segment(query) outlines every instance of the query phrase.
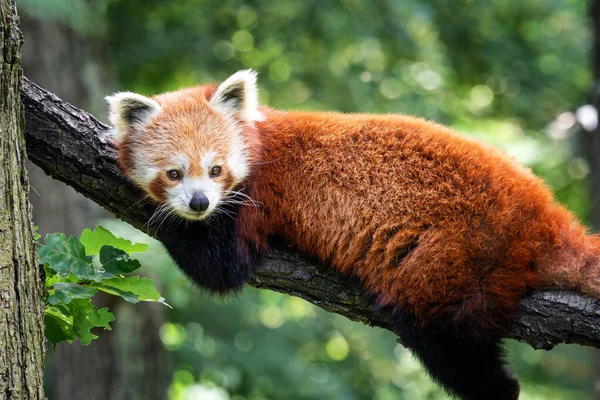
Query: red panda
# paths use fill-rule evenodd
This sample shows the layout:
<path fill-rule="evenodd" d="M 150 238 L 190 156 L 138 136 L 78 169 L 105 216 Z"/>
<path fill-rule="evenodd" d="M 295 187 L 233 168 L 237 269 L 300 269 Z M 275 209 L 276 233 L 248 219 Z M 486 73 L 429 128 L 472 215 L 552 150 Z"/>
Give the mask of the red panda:
<path fill-rule="evenodd" d="M 157 95 L 151 98 L 132 93 L 119 93 L 107 98 L 119 153 L 118 162 L 128 178 L 155 201 L 158 213 L 175 215 L 186 223 L 160 225 L 156 233 L 180 268 L 201 287 L 218 294 L 239 289 L 252 275 L 259 260 L 268 250 L 273 237 L 361 282 L 364 291 L 393 313 L 403 343 L 419 358 L 431 376 L 451 394 L 467 400 L 519 398 L 519 385 L 506 368 L 500 339 L 512 327 L 522 296 L 537 289 L 566 289 L 600 298 L 600 237 L 588 234 L 568 210 L 554 202 L 550 190 L 532 173 L 499 150 L 434 123 L 402 115 L 373 115 L 320 112 L 280 111 L 258 105 L 255 73 L 249 70 L 237 72 L 219 85 L 206 85 Z"/>

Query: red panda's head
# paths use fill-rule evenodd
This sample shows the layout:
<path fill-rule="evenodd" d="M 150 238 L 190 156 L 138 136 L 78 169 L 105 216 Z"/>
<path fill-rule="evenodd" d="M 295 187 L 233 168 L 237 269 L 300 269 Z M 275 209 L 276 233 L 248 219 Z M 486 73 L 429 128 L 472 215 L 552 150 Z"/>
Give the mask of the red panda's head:
<path fill-rule="evenodd" d="M 149 98 L 130 92 L 117 93 L 107 98 L 110 108 L 110 121 L 114 125 L 115 141 L 119 149 L 119 164 L 130 179 L 144 190 L 156 201 L 165 205 L 178 214 L 189 219 L 202 219 L 215 210 L 226 194 L 249 175 L 257 141 L 254 123 L 262 119 L 262 115 L 258 110 L 256 73 L 250 70 L 236 72 L 220 85 L 207 85 L 162 94 Z"/>

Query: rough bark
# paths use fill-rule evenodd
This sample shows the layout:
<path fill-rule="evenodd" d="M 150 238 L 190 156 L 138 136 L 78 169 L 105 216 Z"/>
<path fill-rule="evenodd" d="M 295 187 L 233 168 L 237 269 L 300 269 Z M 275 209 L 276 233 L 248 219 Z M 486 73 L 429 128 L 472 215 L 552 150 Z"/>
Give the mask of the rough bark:
<path fill-rule="evenodd" d="M 43 320 L 42 295 L 43 282 L 38 262 L 31 220 L 31 209 L 28 198 L 28 180 L 25 168 L 26 153 L 23 131 L 24 124 L 19 92 L 21 84 L 20 55 L 21 35 L 18 29 L 16 11 L 14 0 L 0 0 L 0 187 L 0 399 L 43 399 L 43 364 L 45 345 Z"/>
<path fill-rule="evenodd" d="M 151 214 L 151 208 L 140 204 L 140 193 L 127 182 L 115 162 L 116 151 L 107 138 L 108 128 L 89 114 L 72 106 L 31 82 L 25 81 L 22 96 L 26 111 L 26 137 L 30 159 L 52 176 L 66 183 L 104 207 L 118 217 L 143 230 Z M 277 247 L 259 267 L 258 272 L 250 284 L 256 287 L 265 288 L 301 297 L 329 311 L 344 315 L 350 319 L 396 331 L 386 310 L 377 310 L 364 297 L 359 286 L 329 268 L 311 263 L 289 249 Z M 535 348 L 550 348 L 560 343 L 575 343 L 600 347 L 600 302 L 573 293 L 559 292 L 538 292 L 523 300 L 519 317 L 508 337 L 527 342 Z"/>

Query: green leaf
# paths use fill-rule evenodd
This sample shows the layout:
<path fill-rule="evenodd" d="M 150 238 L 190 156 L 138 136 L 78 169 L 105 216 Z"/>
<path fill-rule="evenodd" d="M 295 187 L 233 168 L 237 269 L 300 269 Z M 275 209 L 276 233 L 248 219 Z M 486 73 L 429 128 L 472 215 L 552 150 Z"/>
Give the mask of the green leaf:
<path fill-rule="evenodd" d="M 73 327 L 74 331 L 79 338 L 82 345 L 88 345 L 92 340 L 97 338 L 98 336 L 91 333 L 91 329 L 95 327 L 102 327 L 106 330 L 111 330 L 109 322 L 114 321 L 115 317 L 106 307 L 101 309 L 96 310 L 89 298 L 85 299 L 73 299 L 67 306 L 73 318 Z"/>
<path fill-rule="evenodd" d="M 47 287 L 52 287 L 56 282 L 60 282 L 62 281 L 62 277 L 53 270 L 47 262 L 43 264 L 45 276 L 45 283 Z"/>
<path fill-rule="evenodd" d="M 68 276 L 70 272 L 81 279 L 92 279 L 96 273 L 91 265 L 92 259 L 85 254 L 85 248 L 77 238 L 73 236 L 67 241 L 63 233 L 56 234 L 46 235 L 45 240 L 45 244 L 40 244 L 39 249 L 39 253 L 41 262 L 47 262 L 54 271 L 64 276 Z"/>
<path fill-rule="evenodd" d="M 131 293 L 138 296 L 140 301 L 148 301 L 161 302 L 165 299 L 161 297 L 159 292 L 155 289 L 154 282 L 147 278 L 141 278 L 138 276 L 131 276 L 133 277 L 121 278 L 116 278 L 104 280 L 100 283 L 106 287 L 106 288 L 115 289 L 122 291 Z"/>
<path fill-rule="evenodd" d="M 96 274 L 95 278 L 93 280 L 96 282 L 100 282 L 103 280 L 108 279 L 115 278 L 118 276 L 114 274 L 107 271 L 97 270 L 95 270 Z"/>
<path fill-rule="evenodd" d="M 114 236 L 110 231 L 98 225 L 93 232 L 89 229 L 85 229 L 82 233 L 80 239 L 85 247 L 87 255 L 97 255 L 105 244 L 122 250 L 129 254 L 133 252 L 144 252 L 148 249 L 148 244 L 138 243 L 132 244 L 132 242 L 128 240 Z"/>
<path fill-rule="evenodd" d="M 104 269 L 110 273 L 117 275 L 129 273 L 136 270 L 142 266 L 139 261 L 129 258 L 128 254 L 124 251 L 108 245 L 104 245 L 100 250 L 99 255 L 99 259 Z"/>
<path fill-rule="evenodd" d="M 95 287 L 98 289 L 112 295 L 119 296 L 128 302 L 134 304 L 139 303 L 139 296 L 130 292 L 115 288 L 106 286 L 101 284 Z"/>
<path fill-rule="evenodd" d="M 71 342 L 77 338 L 77 336 L 74 331 L 70 319 L 62 313 L 59 309 L 52 307 L 45 308 L 45 337 L 52 343 L 53 349 L 59 343 L 65 341 Z"/>
<path fill-rule="evenodd" d="M 87 286 L 66 282 L 55 282 L 51 291 L 51 293 L 47 300 L 49 304 L 54 305 L 60 303 L 69 304 L 73 299 L 90 298 L 97 292 L 97 287 Z"/>

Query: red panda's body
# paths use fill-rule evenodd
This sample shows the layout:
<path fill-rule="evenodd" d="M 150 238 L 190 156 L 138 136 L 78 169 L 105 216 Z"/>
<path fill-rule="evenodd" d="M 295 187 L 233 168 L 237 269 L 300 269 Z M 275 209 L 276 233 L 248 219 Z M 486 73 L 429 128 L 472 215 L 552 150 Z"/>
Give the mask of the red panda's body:
<path fill-rule="evenodd" d="M 480 312 L 479 332 L 495 328 L 483 316 L 495 313 L 495 322 L 505 327 L 515 316 L 523 293 L 541 286 L 577 289 L 596 296 L 600 293 L 598 278 L 600 267 L 600 242 L 596 236 L 588 236 L 570 212 L 555 203 L 550 192 L 536 176 L 497 149 L 459 135 L 437 124 L 405 116 L 354 115 L 307 112 L 285 112 L 264 110 L 266 120 L 256 124 L 262 145 L 261 163 L 255 166 L 255 177 L 248 194 L 263 207 L 245 207 L 240 210 L 240 229 L 254 241 L 264 241 L 268 235 L 284 237 L 295 247 L 326 262 L 343 273 L 359 277 L 366 290 L 377 294 L 381 304 L 407 307 L 425 322 L 456 311 L 455 322 Z"/>
<path fill-rule="evenodd" d="M 423 362 L 434 379 L 463 399 L 518 399 L 519 384 L 504 370 L 499 343 L 516 316 L 522 296 L 538 288 L 565 288 L 600 298 L 600 238 L 588 235 L 570 212 L 555 203 L 549 190 L 529 171 L 495 148 L 459 135 L 441 125 L 405 116 L 276 111 L 266 108 L 257 109 L 248 81 L 234 76 L 220 86 L 208 86 L 156 96 L 153 100 L 125 94 L 113 101 L 114 122 L 120 131 L 120 162 L 126 173 L 158 202 L 163 202 L 183 216 L 197 221 L 184 228 L 166 229 L 159 236 L 182 269 L 201 286 L 219 292 L 237 288 L 252 274 L 255 262 L 267 251 L 269 238 L 280 237 L 292 246 L 349 276 L 358 278 L 366 291 L 395 313 L 403 341 Z M 221 206 L 225 218 L 210 220 Z"/>

